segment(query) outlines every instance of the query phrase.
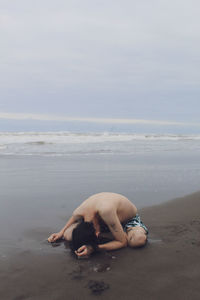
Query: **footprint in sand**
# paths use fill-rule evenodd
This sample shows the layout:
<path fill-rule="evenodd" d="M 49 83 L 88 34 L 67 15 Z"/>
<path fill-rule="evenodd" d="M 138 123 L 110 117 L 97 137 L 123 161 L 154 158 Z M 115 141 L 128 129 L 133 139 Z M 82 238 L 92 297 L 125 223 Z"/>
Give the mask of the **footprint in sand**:
<path fill-rule="evenodd" d="M 87 286 L 94 295 L 101 295 L 102 293 L 103 292 L 108 289 L 109 289 L 109 284 L 108 284 L 103 281 L 90 280 L 87 285 Z"/>

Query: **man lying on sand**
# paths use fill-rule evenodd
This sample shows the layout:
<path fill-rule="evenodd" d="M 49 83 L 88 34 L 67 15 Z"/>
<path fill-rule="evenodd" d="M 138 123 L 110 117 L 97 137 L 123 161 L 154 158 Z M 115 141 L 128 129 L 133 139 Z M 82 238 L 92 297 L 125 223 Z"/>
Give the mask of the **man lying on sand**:
<path fill-rule="evenodd" d="M 95 194 L 86 199 L 79 207 L 75 209 L 72 216 L 61 231 L 57 233 L 53 233 L 48 239 L 49 242 L 54 242 L 63 237 L 68 241 L 71 241 L 71 246 L 77 256 L 80 257 L 88 256 L 97 250 L 113 250 L 128 246 L 133 247 L 139 247 L 145 245 L 147 238 L 148 230 L 141 220 L 137 212 L 137 208 L 124 196 L 120 194 L 107 192 L 103 192 L 101 193 Z M 107 229 L 112 233 L 114 240 L 108 242 L 103 244 L 98 244 L 98 237 L 100 233 L 106 230 Z"/>

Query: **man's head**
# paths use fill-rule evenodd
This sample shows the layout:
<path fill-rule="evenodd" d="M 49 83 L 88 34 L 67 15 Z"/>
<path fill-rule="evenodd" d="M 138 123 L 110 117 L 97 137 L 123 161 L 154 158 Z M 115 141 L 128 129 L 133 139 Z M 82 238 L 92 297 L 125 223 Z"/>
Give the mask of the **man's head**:
<path fill-rule="evenodd" d="M 72 240 L 70 245 L 73 251 L 77 250 L 78 249 L 82 246 L 84 245 L 88 245 L 92 246 L 93 250 L 96 251 L 98 243 L 98 241 L 93 224 L 92 222 L 89 222 L 81 221 L 73 231 L 72 234 Z"/>

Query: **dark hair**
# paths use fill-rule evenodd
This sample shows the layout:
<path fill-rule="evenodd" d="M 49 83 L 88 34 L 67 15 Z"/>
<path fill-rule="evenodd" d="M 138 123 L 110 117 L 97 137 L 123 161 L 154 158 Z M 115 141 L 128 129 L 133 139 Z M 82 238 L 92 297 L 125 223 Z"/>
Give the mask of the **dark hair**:
<path fill-rule="evenodd" d="M 88 245 L 92 246 L 93 250 L 96 251 L 97 251 L 98 246 L 98 241 L 93 224 L 92 222 L 88 222 L 82 221 L 81 223 L 77 225 L 77 227 L 73 230 L 72 235 L 72 240 L 70 244 L 70 246 L 73 252 L 79 248 L 84 245 Z"/>

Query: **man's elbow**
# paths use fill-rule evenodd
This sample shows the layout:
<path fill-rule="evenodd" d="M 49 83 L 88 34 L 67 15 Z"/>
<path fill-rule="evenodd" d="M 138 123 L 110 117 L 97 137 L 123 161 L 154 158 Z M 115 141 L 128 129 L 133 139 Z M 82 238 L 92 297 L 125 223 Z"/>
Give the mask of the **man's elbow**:
<path fill-rule="evenodd" d="M 121 242 L 122 246 L 123 247 L 127 247 L 128 245 L 128 241 L 129 240 L 125 239 Z"/>

